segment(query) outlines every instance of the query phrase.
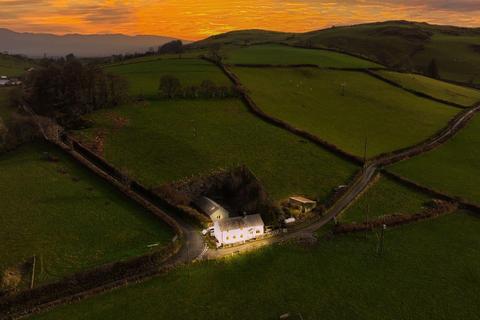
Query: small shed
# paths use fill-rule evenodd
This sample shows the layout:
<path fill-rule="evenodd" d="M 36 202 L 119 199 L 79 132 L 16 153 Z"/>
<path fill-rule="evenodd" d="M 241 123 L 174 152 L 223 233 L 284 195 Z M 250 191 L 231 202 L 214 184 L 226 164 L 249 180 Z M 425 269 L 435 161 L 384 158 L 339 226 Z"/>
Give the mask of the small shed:
<path fill-rule="evenodd" d="M 317 204 L 317 202 L 313 200 L 306 198 L 302 196 L 294 196 L 289 198 L 289 204 L 294 207 L 296 207 L 300 209 L 302 213 L 306 213 L 311 211 L 316 208 Z"/>
<path fill-rule="evenodd" d="M 230 216 L 229 212 L 220 205 L 211 199 L 203 196 L 194 201 L 194 205 L 201 211 L 205 214 L 210 217 L 210 218 L 213 222 L 222 220 L 227 218 Z"/>

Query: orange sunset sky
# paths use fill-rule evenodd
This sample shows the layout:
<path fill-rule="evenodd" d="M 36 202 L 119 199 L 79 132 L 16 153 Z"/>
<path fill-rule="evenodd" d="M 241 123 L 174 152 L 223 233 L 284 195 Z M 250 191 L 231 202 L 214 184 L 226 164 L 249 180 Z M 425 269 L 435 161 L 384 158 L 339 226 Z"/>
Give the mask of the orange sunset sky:
<path fill-rule="evenodd" d="M 192 40 L 204 38 L 210 35 L 232 30 L 256 28 L 295 32 L 307 31 L 331 26 L 376 21 L 404 19 L 442 24 L 449 24 L 480 27 L 480 0 L 286 0 L 258 0 L 254 1 L 244 0 L 127 0 L 123 1 L 107 0 L 0 0 L 0 26 L 23 32 L 46 32 L 59 34 L 70 33 L 104 33 L 151 34 L 171 36 Z"/>

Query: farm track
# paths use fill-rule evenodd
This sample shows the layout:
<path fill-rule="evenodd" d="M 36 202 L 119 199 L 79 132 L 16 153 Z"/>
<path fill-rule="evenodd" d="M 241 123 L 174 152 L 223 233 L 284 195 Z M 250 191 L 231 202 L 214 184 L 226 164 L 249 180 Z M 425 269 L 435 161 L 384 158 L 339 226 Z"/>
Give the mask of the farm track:
<path fill-rule="evenodd" d="M 139 197 L 171 218 L 179 225 L 184 238 L 183 245 L 176 254 L 169 258 L 159 267 L 157 272 L 143 273 L 139 271 L 138 275 L 124 279 L 120 279 L 121 286 L 147 280 L 154 276 L 165 272 L 174 266 L 202 259 L 216 259 L 240 252 L 248 251 L 259 247 L 300 238 L 311 238 L 315 232 L 335 218 L 357 198 L 368 186 L 378 171 L 387 165 L 401 161 L 431 150 L 445 142 L 456 134 L 480 109 L 480 104 L 460 113 L 450 121 L 448 125 L 434 136 L 414 146 L 390 154 L 382 155 L 364 163 L 364 167 L 350 184 L 342 196 L 327 210 L 325 215 L 319 219 L 294 231 L 274 237 L 264 239 L 234 247 L 221 249 L 212 251 L 207 249 L 196 227 L 189 222 L 170 212 L 165 211 L 139 194 L 133 195 Z M 301 136 L 323 147 L 340 156 L 358 164 L 362 162 L 359 158 L 349 154 L 307 132 L 304 132 L 266 114 L 258 108 L 246 92 L 242 90 L 242 96 L 250 111 L 262 120 L 285 129 L 296 135 Z M 14 319 L 37 313 L 58 305 L 77 300 L 117 288 L 113 283 L 104 290 L 100 287 L 91 289 L 87 292 L 80 292 L 63 298 L 58 301 L 49 301 L 36 305 L 30 303 L 20 312 L 16 312 L 6 315 L 0 315 L 0 319 Z M 120 181 L 113 176 L 103 170 L 89 159 L 80 155 L 72 155 L 79 161 L 93 171 L 101 171 L 103 175 L 110 176 L 106 180 L 118 187 L 115 182 L 121 185 Z M 217 64 L 235 85 L 242 88 L 242 85 L 234 73 L 222 64 Z"/>

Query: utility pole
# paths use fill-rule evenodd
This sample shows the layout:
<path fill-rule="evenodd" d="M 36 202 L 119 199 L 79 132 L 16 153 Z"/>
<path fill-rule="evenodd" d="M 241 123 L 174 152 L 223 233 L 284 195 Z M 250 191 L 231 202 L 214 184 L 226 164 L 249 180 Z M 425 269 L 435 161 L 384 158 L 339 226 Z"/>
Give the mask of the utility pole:
<path fill-rule="evenodd" d="M 385 231 L 387 227 L 388 226 L 384 223 L 382 226 L 380 234 L 379 242 L 378 246 L 377 251 L 378 254 L 382 254 L 383 256 L 384 250 L 384 243 Z"/>

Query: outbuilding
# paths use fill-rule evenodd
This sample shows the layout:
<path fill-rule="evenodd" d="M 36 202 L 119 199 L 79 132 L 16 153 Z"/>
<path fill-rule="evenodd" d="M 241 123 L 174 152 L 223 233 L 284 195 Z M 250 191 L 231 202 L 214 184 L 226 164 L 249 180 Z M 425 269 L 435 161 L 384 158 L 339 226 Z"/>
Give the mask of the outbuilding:
<path fill-rule="evenodd" d="M 0 76 L 0 86 L 4 86 L 8 85 L 10 81 L 7 76 Z"/>
<path fill-rule="evenodd" d="M 302 196 L 294 196 L 289 198 L 289 203 L 292 207 L 296 207 L 300 209 L 302 213 L 306 213 L 311 211 L 316 208 L 317 204 L 317 202 L 313 200 L 311 200 Z"/>
<path fill-rule="evenodd" d="M 229 212 L 220 205 L 211 199 L 203 196 L 194 201 L 194 205 L 205 214 L 210 217 L 210 218 L 213 222 L 229 218 L 230 215 Z"/>
<path fill-rule="evenodd" d="M 229 218 L 214 222 L 214 234 L 219 246 L 240 243 L 257 238 L 264 235 L 264 222 L 259 214 L 253 214 L 240 217 Z"/>

